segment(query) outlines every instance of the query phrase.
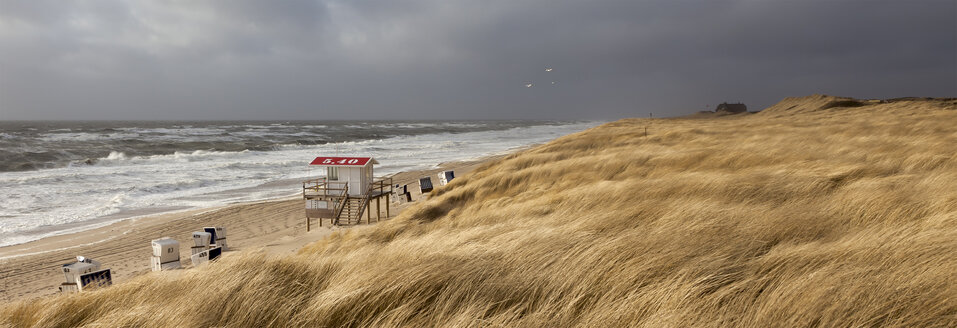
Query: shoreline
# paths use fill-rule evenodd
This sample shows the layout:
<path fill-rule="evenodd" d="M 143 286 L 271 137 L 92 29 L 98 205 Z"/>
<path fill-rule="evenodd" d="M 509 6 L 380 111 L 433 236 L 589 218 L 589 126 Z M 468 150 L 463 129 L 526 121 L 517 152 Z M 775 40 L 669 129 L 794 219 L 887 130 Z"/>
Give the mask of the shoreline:
<path fill-rule="evenodd" d="M 202 207 L 180 206 L 175 206 L 157 210 L 149 208 L 141 208 L 126 210 L 84 221 L 74 222 L 57 225 L 66 228 L 58 229 L 53 226 L 40 227 L 27 232 L 33 232 L 28 235 L 40 235 L 38 238 L 6 245 L 0 245 L 0 261 L 22 255 L 8 255 L 6 249 L 18 246 L 30 244 L 43 240 L 82 233 L 116 225 L 125 221 L 154 218 L 188 213 L 213 211 L 224 207 L 256 203 L 297 199 L 301 196 L 298 192 L 283 196 L 272 196 L 260 199 L 244 200 L 237 200 L 223 199 L 223 204 Z M 435 168 L 454 163 L 483 161 L 488 158 L 500 157 L 533 147 L 538 144 L 531 144 L 487 155 L 435 164 L 432 168 L 397 172 L 384 175 L 382 177 L 394 176 L 409 172 L 419 172 L 439 170 Z M 213 192 L 208 195 L 241 193 L 243 191 L 257 190 L 266 186 L 273 186 L 286 183 L 298 184 L 304 179 L 289 178 L 280 180 L 268 182 L 252 187 L 247 187 Z"/>
<path fill-rule="evenodd" d="M 101 134 L 102 126 L 78 126 L 71 129 L 33 130 L 45 136 L 68 132 L 103 138 L 103 142 L 95 145 L 106 150 L 129 151 L 129 155 L 89 155 L 104 160 L 93 165 L 39 166 L 35 169 L 0 172 L 1 192 L 8 200 L 0 214 L 3 231 L 0 235 L 0 247 L 19 245 L 40 239 L 87 230 L 138 217 L 151 217 L 181 211 L 279 199 L 299 194 L 287 187 L 317 174 L 300 161 L 318 153 L 344 153 L 373 155 L 385 164 L 376 167 L 377 176 L 405 171 L 432 169 L 435 164 L 448 161 L 469 160 L 510 152 L 532 143 L 541 143 L 558 136 L 588 128 L 600 122 L 584 121 L 548 121 L 482 122 L 460 125 L 454 122 L 437 121 L 432 123 L 411 124 L 392 122 L 335 125 L 337 130 L 350 131 L 345 140 L 316 144 L 302 144 L 301 133 L 333 133 L 313 125 L 280 125 L 276 128 L 252 124 L 200 126 L 194 129 L 219 129 L 224 139 L 207 140 L 206 134 L 197 132 L 190 126 L 170 126 L 154 122 L 149 126 L 134 124 L 118 124 L 117 129 L 142 134 L 144 140 L 162 140 L 170 136 L 181 137 L 190 142 L 224 142 L 241 148 L 194 150 L 196 145 L 184 144 L 153 155 L 138 153 L 132 149 L 110 147 L 115 137 Z M 274 134 L 269 148 L 251 150 L 245 142 Z M 59 149 L 49 142 L 30 138 L 31 134 L 22 131 L 14 137 Z M 372 133 L 389 127 L 397 129 L 395 133 L 381 134 Z M 72 145 L 80 151 L 92 147 Z M 77 137 L 61 136 L 64 141 Z"/>
<path fill-rule="evenodd" d="M 321 239 L 336 231 L 348 229 L 356 226 L 331 227 L 327 225 L 307 232 L 302 200 L 299 195 L 233 203 L 213 207 L 189 209 L 127 218 L 91 229 L 50 236 L 23 243 L 0 247 L 0 301 L 18 301 L 56 294 L 57 287 L 63 278 L 58 269 L 61 264 L 70 263 L 77 254 L 100 261 L 104 267 L 112 270 L 115 284 L 149 272 L 150 240 L 170 236 L 180 242 L 180 258 L 184 268 L 190 268 L 189 257 L 190 233 L 206 226 L 224 226 L 227 230 L 229 249 L 224 256 L 234 252 L 259 251 L 272 255 L 292 253 L 307 244 Z M 528 145 L 497 154 L 471 159 L 440 163 L 429 169 L 398 172 L 390 175 L 396 184 L 408 184 L 415 200 L 421 197 L 416 186 L 418 177 L 431 176 L 435 182 L 437 171 L 454 170 L 458 178 L 482 164 L 535 146 Z M 414 203 L 392 204 L 391 216 L 387 218 L 382 212 L 383 219 L 393 218 Z"/>

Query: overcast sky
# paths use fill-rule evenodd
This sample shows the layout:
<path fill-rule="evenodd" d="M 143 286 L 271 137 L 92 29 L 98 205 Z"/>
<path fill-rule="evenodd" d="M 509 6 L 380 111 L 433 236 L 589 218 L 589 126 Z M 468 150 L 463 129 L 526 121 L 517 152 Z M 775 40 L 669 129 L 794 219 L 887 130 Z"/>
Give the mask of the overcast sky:
<path fill-rule="evenodd" d="M 743 101 L 753 110 L 764 108 L 785 97 L 819 93 L 866 98 L 914 96 L 957 97 L 957 0 L 868 1 L 714 0 L 688 1 L 580 0 L 453 0 L 171 1 L 80 1 L 0 0 L 0 119 L 498 119 L 519 118 L 560 119 L 607 119 L 688 114 L 725 101 Z"/>

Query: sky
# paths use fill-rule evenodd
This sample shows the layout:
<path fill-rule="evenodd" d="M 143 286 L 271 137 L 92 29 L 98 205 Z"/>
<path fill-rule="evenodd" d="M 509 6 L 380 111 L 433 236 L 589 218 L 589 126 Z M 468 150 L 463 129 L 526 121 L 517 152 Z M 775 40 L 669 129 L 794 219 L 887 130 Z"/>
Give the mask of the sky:
<path fill-rule="evenodd" d="M 0 120 L 134 120 L 521 119 L 613 119 L 625 117 L 676 116 L 713 108 L 720 102 L 744 102 L 752 110 L 762 109 L 785 97 L 824 94 L 862 98 L 927 97 L 957 97 L 957 0 L 806 0 L 754 0 L 646 1 L 624 0 L 430 0 L 124 1 L 0 0 Z"/>

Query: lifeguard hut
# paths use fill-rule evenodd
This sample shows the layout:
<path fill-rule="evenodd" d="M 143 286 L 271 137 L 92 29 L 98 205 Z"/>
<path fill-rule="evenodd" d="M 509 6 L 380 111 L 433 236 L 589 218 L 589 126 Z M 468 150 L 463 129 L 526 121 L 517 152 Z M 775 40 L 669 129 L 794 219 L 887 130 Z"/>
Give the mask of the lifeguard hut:
<path fill-rule="evenodd" d="M 306 204 L 307 232 L 311 227 L 311 218 L 317 218 L 321 227 L 323 219 L 329 219 L 333 225 L 356 224 L 361 223 L 361 216 L 363 212 L 367 212 L 367 224 L 372 217 L 369 205 L 373 199 L 376 203 L 376 220 L 380 220 L 380 197 L 386 197 L 386 216 L 389 217 L 389 196 L 392 192 L 392 178 L 375 179 L 373 173 L 373 165 L 379 163 L 371 157 L 325 157 L 321 156 L 315 158 L 309 165 L 324 167 L 326 172 L 324 177 L 303 182 L 303 198 Z"/>

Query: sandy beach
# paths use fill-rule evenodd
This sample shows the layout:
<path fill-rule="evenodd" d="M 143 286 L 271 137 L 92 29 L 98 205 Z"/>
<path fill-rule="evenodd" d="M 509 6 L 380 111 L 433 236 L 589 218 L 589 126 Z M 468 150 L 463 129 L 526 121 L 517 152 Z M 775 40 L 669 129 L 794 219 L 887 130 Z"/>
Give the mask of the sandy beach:
<path fill-rule="evenodd" d="M 227 205 L 215 208 L 198 209 L 126 220 L 95 229 L 45 238 L 36 241 L 0 248 L 0 300 L 5 302 L 35 298 L 55 294 L 63 277 L 59 270 L 61 264 L 75 262 L 75 256 L 80 255 L 100 261 L 104 267 L 112 270 L 114 284 L 120 284 L 134 277 L 149 272 L 150 241 L 163 237 L 170 237 L 180 241 L 180 259 L 185 268 L 190 268 L 190 234 L 206 226 L 224 226 L 227 230 L 229 249 L 223 256 L 229 256 L 241 252 L 264 252 L 272 256 L 294 252 L 304 245 L 323 238 L 340 229 L 349 229 L 351 226 L 331 227 L 328 223 L 319 228 L 313 220 L 311 231 L 307 233 L 302 201 L 299 197 Z M 393 175 L 394 183 L 408 185 L 414 201 L 422 197 L 418 189 L 417 178 L 430 175 L 436 181 L 435 174 L 442 170 L 454 170 L 457 176 L 462 176 L 486 161 L 503 156 L 499 155 L 475 160 L 445 163 L 434 169 L 404 172 Z M 411 203 L 392 203 L 389 213 L 393 218 Z M 387 219 L 384 204 L 381 213 L 383 220 Z M 289 185 L 290 190 L 298 190 L 300 185 Z"/>

